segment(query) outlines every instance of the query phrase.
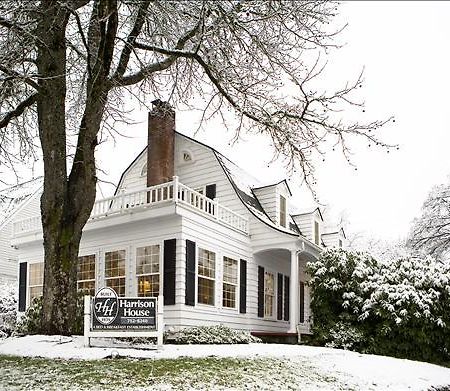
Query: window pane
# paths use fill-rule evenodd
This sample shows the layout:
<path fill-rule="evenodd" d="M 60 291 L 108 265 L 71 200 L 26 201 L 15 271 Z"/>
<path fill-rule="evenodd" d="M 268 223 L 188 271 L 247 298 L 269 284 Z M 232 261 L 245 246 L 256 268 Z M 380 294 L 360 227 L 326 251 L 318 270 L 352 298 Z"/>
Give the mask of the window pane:
<path fill-rule="evenodd" d="M 210 305 L 214 305 L 214 284 L 215 284 L 214 280 L 211 280 L 199 277 L 198 280 L 198 303 L 206 304 Z"/>
<path fill-rule="evenodd" d="M 86 280 L 88 281 L 84 281 L 78 282 L 78 291 L 82 292 L 86 295 L 89 295 L 94 296 L 95 294 L 95 280 Z"/>
<path fill-rule="evenodd" d="M 137 248 L 136 257 L 136 275 L 148 274 L 152 274 L 159 273 L 160 248 L 159 245 L 152 245 L 154 246 L 149 246 Z"/>
<path fill-rule="evenodd" d="M 234 308 L 236 307 L 236 287 L 237 286 L 224 283 L 223 286 L 223 307 Z"/>
<path fill-rule="evenodd" d="M 286 199 L 282 196 L 280 194 L 280 225 L 285 227 L 286 225 Z"/>
<path fill-rule="evenodd" d="M 36 287 L 32 287 L 29 289 L 30 299 L 30 303 L 32 302 L 33 298 L 42 296 L 43 294 L 43 288 L 42 286 L 38 286 Z"/>
<path fill-rule="evenodd" d="M 228 283 L 237 284 L 237 260 L 232 259 L 227 257 L 224 257 L 224 263 L 223 268 L 224 266 L 223 275 L 223 281 Z"/>
<path fill-rule="evenodd" d="M 215 278 L 215 253 L 214 253 L 210 251 L 199 248 L 198 269 L 198 274 L 199 276 L 203 276 L 211 278 Z"/>
<path fill-rule="evenodd" d="M 319 245 L 320 241 L 319 224 L 316 220 L 314 223 L 315 240 L 315 244 L 318 245 Z"/>
<path fill-rule="evenodd" d="M 141 297 L 149 297 L 147 296 L 155 297 L 159 296 L 159 274 L 154 275 L 144 276 L 138 277 L 138 296 Z"/>
<path fill-rule="evenodd" d="M 112 277 L 125 276 L 125 250 L 118 250 L 120 251 L 106 252 L 105 255 L 105 277 L 107 278 Z"/>
<path fill-rule="evenodd" d="M 78 258 L 78 262 L 77 279 L 80 280 L 91 280 L 95 279 L 95 255 L 88 255 L 86 256 L 82 256 Z"/>
<path fill-rule="evenodd" d="M 264 316 L 268 317 L 272 317 L 274 309 L 273 310 L 274 304 L 274 291 L 275 293 L 274 285 L 275 281 L 273 273 L 267 272 L 265 272 L 264 277 Z"/>
<path fill-rule="evenodd" d="M 125 296 L 125 278 L 113 278 L 106 280 L 106 286 L 111 288 L 115 290 L 117 294 L 117 295 L 122 297 Z"/>
<path fill-rule="evenodd" d="M 44 271 L 44 263 L 42 262 L 40 263 L 35 263 L 29 264 L 29 285 L 43 285 Z"/>

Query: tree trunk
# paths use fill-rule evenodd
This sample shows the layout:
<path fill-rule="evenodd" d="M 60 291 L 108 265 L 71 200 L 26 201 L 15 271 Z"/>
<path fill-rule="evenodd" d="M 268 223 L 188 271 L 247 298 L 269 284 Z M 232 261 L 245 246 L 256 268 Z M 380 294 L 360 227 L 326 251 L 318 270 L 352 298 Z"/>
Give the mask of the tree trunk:
<path fill-rule="evenodd" d="M 79 130 L 76 150 L 70 175 L 67 175 L 66 129 L 65 116 L 66 82 L 66 49 L 65 32 L 69 14 L 66 7 L 53 0 L 42 0 L 39 11 L 45 16 L 40 22 L 37 28 L 38 47 L 37 62 L 40 88 L 37 104 L 39 129 L 44 161 L 44 187 L 41 199 L 41 209 L 44 244 L 44 271 L 43 316 L 41 322 L 41 333 L 71 335 L 74 331 L 77 303 L 77 272 L 78 254 L 83 228 L 89 217 L 95 200 L 96 186 L 95 148 L 109 89 L 108 77 L 114 45 L 114 39 L 117 26 L 117 8 L 115 0 L 97 2 L 92 15 L 91 22 L 90 44 L 98 49 L 96 61 L 88 65 L 92 67 L 87 81 L 86 106 Z"/>

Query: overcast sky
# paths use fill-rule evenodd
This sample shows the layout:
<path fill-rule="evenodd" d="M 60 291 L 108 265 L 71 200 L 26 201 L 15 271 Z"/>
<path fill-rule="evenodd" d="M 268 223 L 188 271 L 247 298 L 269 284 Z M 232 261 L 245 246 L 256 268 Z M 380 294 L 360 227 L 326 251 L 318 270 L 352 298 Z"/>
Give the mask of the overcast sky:
<path fill-rule="evenodd" d="M 383 140 L 401 145 L 400 150 L 388 153 L 371 149 L 363 139 L 353 147 L 353 161 L 358 167 L 357 171 L 349 167 L 339 152 L 330 152 L 324 163 L 320 162 L 317 168 L 317 191 L 321 202 L 330 206 L 336 216 L 344 212 L 353 232 L 363 232 L 378 238 L 395 239 L 406 235 L 411 221 L 419 212 L 424 199 L 433 185 L 444 182 L 450 172 L 450 133 L 448 129 L 448 112 L 450 84 L 449 72 L 450 68 L 449 42 L 450 36 L 450 2 L 350 2 L 341 4 L 338 24 L 349 24 L 338 40 L 346 45 L 329 56 L 326 84 L 334 85 L 338 81 L 354 80 L 364 66 L 364 81 L 360 96 L 365 100 L 367 119 L 382 119 L 394 115 L 397 122 L 383 130 Z M 237 145 L 228 145 L 232 135 L 224 132 L 220 124 L 212 123 L 194 136 L 220 151 L 256 177 L 267 183 L 286 178 L 282 164 L 267 165 L 272 155 L 266 139 L 247 137 Z M 145 145 L 147 136 L 147 113 L 139 108 L 132 117 L 141 124 L 120 129 L 131 138 L 117 140 L 117 144 L 109 143 L 100 146 L 98 155 L 101 167 L 109 173 L 107 179 L 116 184 L 124 170 Z M 191 136 L 197 128 L 192 113 L 177 111 L 177 130 Z M 299 209 L 311 205 L 311 197 L 307 191 L 298 192 L 299 179 L 294 177 L 290 181 Z M 105 187 L 105 195 L 111 194 L 113 186 Z"/>

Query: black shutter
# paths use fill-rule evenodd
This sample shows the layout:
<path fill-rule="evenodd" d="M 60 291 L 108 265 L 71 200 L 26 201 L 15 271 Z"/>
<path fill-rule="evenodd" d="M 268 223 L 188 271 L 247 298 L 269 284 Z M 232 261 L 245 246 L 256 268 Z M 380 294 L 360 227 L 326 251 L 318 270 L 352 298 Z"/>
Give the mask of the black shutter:
<path fill-rule="evenodd" d="M 209 184 L 211 185 L 206 185 L 206 194 L 205 194 L 207 198 L 212 199 L 216 198 L 216 184 Z"/>
<path fill-rule="evenodd" d="M 305 319 L 304 306 L 304 282 L 300 282 L 300 319 L 300 323 L 304 323 Z"/>
<path fill-rule="evenodd" d="M 277 320 L 282 320 L 283 316 L 283 275 L 280 273 L 278 273 L 277 293 Z"/>
<path fill-rule="evenodd" d="M 164 241 L 164 253 L 163 258 L 164 262 L 163 267 L 164 276 L 163 281 L 163 285 L 164 305 L 175 305 L 175 280 L 176 272 L 175 274 L 176 264 L 176 239 L 170 239 Z"/>
<path fill-rule="evenodd" d="M 257 293 L 258 301 L 258 317 L 264 317 L 264 267 L 260 266 L 258 266 L 258 295 Z"/>
<path fill-rule="evenodd" d="M 27 283 L 27 262 L 21 262 L 19 266 L 19 291 L 18 310 L 21 312 L 25 311 L 26 307 L 26 303 Z"/>
<path fill-rule="evenodd" d="M 241 258 L 240 263 L 240 292 L 239 290 L 240 296 L 239 294 L 240 300 L 240 313 L 246 313 L 247 289 L 247 262 Z"/>
<path fill-rule="evenodd" d="M 196 246 L 195 242 L 186 239 L 186 278 L 185 305 L 195 306 L 195 262 Z"/>
<path fill-rule="evenodd" d="M 284 319 L 285 321 L 289 321 L 289 314 L 290 306 L 289 308 L 290 302 L 289 304 L 290 296 L 290 280 L 289 276 L 285 276 L 284 279 Z"/>

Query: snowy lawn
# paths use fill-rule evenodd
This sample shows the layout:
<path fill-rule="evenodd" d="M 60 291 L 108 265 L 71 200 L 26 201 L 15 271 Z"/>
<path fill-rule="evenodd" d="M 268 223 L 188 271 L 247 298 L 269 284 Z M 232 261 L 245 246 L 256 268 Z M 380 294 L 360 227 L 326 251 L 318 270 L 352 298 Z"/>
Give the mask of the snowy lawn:
<path fill-rule="evenodd" d="M 293 345 L 256 344 L 244 345 L 166 345 L 162 351 L 136 349 L 116 347 L 100 348 L 83 348 L 81 338 L 29 336 L 21 338 L 10 338 L 0 342 L 0 389 L 128 389 L 137 390 L 244 389 L 289 390 L 437 390 L 450 385 L 450 369 L 430 364 L 378 356 L 364 355 L 342 350 Z M 118 358 L 107 359 L 112 355 Z"/>

